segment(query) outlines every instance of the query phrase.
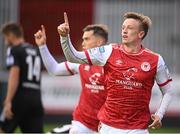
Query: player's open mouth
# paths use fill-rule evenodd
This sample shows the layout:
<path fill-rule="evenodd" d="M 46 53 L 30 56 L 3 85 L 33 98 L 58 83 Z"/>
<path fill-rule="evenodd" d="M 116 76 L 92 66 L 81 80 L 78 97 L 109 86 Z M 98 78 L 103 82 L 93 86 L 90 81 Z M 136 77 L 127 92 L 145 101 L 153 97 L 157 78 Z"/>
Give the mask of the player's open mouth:
<path fill-rule="evenodd" d="M 129 37 L 126 35 L 121 36 L 124 38 L 122 39 L 127 39 Z"/>

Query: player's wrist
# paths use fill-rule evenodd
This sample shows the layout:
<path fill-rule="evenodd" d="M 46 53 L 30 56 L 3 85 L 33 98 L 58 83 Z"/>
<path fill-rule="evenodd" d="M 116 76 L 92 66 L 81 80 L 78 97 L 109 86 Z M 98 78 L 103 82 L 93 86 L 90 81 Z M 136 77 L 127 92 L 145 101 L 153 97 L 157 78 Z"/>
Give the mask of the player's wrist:
<path fill-rule="evenodd" d="M 163 115 L 161 113 L 157 112 L 156 111 L 155 116 L 158 116 L 159 120 L 161 121 L 163 117 Z"/>
<path fill-rule="evenodd" d="M 12 102 L 13 101 L 9 98 L 7 98 L 6 100 L 5 98 L 4 105 L 5 105 Z"/>
<path fill-rule="evenodd" d="M 42 49 L 48 46 L 45 44 L 37 46 L 40 48 L 38 49 Z"/>
<path fill-rule="evenodd" d="M 46 42 L 39 44 L 39 48 L 41 46 L 45 46 L 46 44 Z"/>
<path fill-rule="evenodd" d="M 69 38 L 69 34 L 65 35 L 67 36 L 60 36 L 62 35 L 59 36 L 62 41 L 65 40 L 67 40 Z"/>

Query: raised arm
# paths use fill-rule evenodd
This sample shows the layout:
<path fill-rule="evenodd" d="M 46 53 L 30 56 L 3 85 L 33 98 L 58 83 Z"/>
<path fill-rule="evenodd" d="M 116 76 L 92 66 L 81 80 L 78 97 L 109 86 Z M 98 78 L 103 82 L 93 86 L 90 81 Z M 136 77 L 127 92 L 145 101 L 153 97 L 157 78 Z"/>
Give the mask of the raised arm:
<path fill-rule="evenodd" d="M 48 72 L 49 73 L 53 75 L 62 75 L 60 76 L 67 75 L 71 75 L 75 74 L 79 72 L 79 64 L 72 63 L 68 62 L 57 63 L 57 62 L 50 53 L 46 45 L 46 35 L 44 26 L 42 25 L 40 30 L 35 34 L 35 41 L 36 43 L 39 47 L 40 53 L 44 64 Z"/>
<path fill-rule="evenodd" d="M 112 46 L 110 45 L 103 46 L 98 48 L 95 48 L 87 50 L 80 52 L 75 49 L 72 44 L 69 35 L 70 29 L 67 15 L 68 14 L 64 13 L 64 23 L 60 25 L 59 25 L 57 29 L 60 36 L 61 44 L 62 48 L 67 60 L 74 63 L 87 64 L 91 64 L 103 66 L 106 62 L 110 55 L 112 51 Z"/>

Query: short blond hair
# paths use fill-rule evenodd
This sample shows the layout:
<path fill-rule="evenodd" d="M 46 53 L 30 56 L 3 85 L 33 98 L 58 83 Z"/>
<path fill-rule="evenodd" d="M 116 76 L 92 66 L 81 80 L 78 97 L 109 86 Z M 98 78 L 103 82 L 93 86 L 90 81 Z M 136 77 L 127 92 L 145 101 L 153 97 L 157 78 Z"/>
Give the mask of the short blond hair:
<path fill-rule="evenodd" d="M 152 23 L 150 18 L 149 17 L 139 13 L 133 12 L 128 12 L 126 13 L 125 13 L 123 17 L 124 19 L 125 20 L 131 18 L 137 20 L 141 22 L 141 27 L 145 34 L 144 35 L 142 38 L 143 40 L 145 38 Z"/>

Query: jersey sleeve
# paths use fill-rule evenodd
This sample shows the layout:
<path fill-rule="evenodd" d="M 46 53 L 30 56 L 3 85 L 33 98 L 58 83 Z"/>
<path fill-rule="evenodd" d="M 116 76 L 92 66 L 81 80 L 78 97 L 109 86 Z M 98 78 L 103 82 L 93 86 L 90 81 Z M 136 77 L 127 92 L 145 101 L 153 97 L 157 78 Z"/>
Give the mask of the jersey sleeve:
<path fill-rule="evenodd" d="M 88 63 L 91 64 L 102 66 L 104 66 L 106 63 L 112 52 L 112 45 L 110 44 L 111 45 L 107 45 L 95 48 L 89 49 L 84 51 L 87 59 Z"/>
<path fill-rule="evenodd" d="M 46 69 L 47 69 L 48 73 L 54 75 L 62 76 L 67 75 L 72 75 L 78 73 L 78 70 L 79 64 L 67 62 L 58 63 L 51 54 L 48 49 L 46 45 L 42 45 L 44 46 L 40 46 L 39 48 L 42 59 Z"/>
<path fill-rule="evenodd" d="M 162 101 L 161 99 L 161 103 L 155 114 L 159 116 L 162 121 L 162 119 L 173 97 L 174 92 L 173 94 L 172 85 L 171 87 L 172 83 L 172 78 L 170 76 L 169 71 L 162 57 L 159 54 L 158 64 L 157 68 L 156 81 L 159 86 L 161 90 L 161 92 L 163 96 Z"/>
<path fill-rule="evenodd" d="M 162 87 L 168 84 L 172 81 L 172 79 L 170 75 L 169 71 L 162 57 L 162 56 L 159 55 L 158 63 L 156 77 L 156 81 L 160 88 L 161 87 Z"/>
<path fill-rule="evenodd" d="M 66 37 L 62 37 L 60 38 L 61 42 L 61 46 L 66 58 L 69 62 L 81 64 L 92 64 L 101 66 L 105 65 L 106 62 L 110 55 L 112 51 L 112 46 L 108 46 L 110 45 L 95 48 L 83 51 L 77 51 L 72 44 L 70 39 L 69 35 Z"/>
<path fill-rule="evenodd" d="M 69 73 L 73 75 L 79 73 L 79 69 L 80 65 L 81 64 L 73 63 L 66 61 L 65 63 L 64 61 L 66 68 L 66 69 Z"/>
<path fill-rule="evenodd" d="M 20 62 L 21 64 L 20 59 L 19 52 L 17 51 L 20 51 L 16 48 L 8 48 L 7 51 L 6 65 L 8 69 L 12 67 L 13 66 L 20 66 Z"/>

